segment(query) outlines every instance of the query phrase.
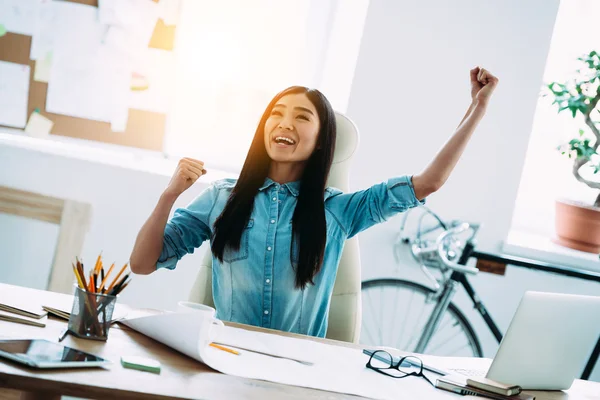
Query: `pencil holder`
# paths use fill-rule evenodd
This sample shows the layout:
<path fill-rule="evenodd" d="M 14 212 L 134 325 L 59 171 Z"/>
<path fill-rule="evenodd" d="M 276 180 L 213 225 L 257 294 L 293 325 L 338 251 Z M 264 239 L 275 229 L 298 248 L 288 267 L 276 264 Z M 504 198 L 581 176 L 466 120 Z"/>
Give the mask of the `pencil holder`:
<path fill-rule="evenodd" d="M 99 293 L 93 293 L 76 286 L 75 289 L 73 307 L 69 319 L 68 327 L 69 333 L 81 338 L 83 338 L 106 341 L 111 322 L 113 311 L 116 304 L 117 296 Z"/>

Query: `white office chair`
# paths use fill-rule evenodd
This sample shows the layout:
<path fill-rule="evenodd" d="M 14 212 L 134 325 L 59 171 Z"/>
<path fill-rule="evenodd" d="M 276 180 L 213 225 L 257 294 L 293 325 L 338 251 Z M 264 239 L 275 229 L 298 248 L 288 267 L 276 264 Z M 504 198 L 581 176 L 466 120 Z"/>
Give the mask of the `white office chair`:
<path fill-rule="evenodd" d="M 361 305 L 361 268 L 358 242 L 356 236 L 346 242 L 339 265 L 329 311 L 329 323 L 326 338 L 358 343 L 360 333 L 362 312 Z M 337 130 L 337 139 L 333 163 L 327 185 L 337 188 L 345 192 L 349 191 L 349 170 L 350 162 L 356 151 L 359 141 L 358 128 L 348 117 L 336 112 Z M 188 300 L 208 305 L 214 307 L 212 288 L 212 254 L 209 248 L 204 255 L 204 260 L 190 293 Z"/>

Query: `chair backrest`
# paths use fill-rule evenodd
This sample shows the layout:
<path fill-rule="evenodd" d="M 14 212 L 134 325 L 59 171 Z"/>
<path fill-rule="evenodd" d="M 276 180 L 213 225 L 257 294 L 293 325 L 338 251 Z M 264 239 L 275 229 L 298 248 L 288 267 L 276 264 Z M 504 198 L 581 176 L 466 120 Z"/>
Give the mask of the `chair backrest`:
<path fill-rule="evenodd" d="M 361 300 L 361 268 L 358 241 L 355 237 L 346 241 L 339 265 L 329 311 L 329 320 L 327 338 L 356 343 L 359 341 L 362 315 Z M 334 158 L 327 185 L 341 190 L 345 192 L 349 191 L 349 169 L 351 161 L 357 149 L 359 141 L 359 136 L 357 127 L 349 118 L 342 114 L 336 112 L 337 136 Z M 205 253 L 204 258 L 195 282 L 190 292 L 188 300 L 212 306 L 214 307 L 212 292 L 212 255 L 209 247 Z"/>

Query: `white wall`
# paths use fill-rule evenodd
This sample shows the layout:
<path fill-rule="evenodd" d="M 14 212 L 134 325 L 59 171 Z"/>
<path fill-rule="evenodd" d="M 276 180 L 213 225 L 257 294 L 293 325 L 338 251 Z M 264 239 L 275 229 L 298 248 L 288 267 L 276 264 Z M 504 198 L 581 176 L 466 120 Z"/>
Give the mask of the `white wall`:
<path fill-rule="evenodd" d="M 360 147 L 351 176 L 351 186 L 357 190 L 394 175 L 419 172 L 458 125 L 469 102 L 468 70 L 475 65 L 482 65 L 497 74 L 501 81 L 488 113 L 454 174 L 445 187 L 429 199 L 428 204 L 447 218 L 465 218 L 485 222 L 480 237 L 481 248 L 496 250 L 508 230 L 558 1 L 543 0 L 491 2 L 473 0 L 402 2 L 395 0 L 371 0 L 348 110 L 362 132 Z M 58 197 L 90 202 L 93 209 L 92 223 L 81 255 L 89 264 L 102 251 L 106 262 L 123 263 L 128 259 L 135 237 L 169 179 L 167 170 L 162 174 L 126 169 L 78 159 L 77 155 L 57 156 L 0 144 L 0 184 Z M 600 285 L 513 268 L 503 277 L 482 274 L 472 281 L 502 329 L 506 328 L 521 295 L 527 289 L 579 293 L 600 294 Z M 136 276 L 122 296 L 122 301 L 137 306 L 172 309 L 178 300 L 185 299 L 192 284 L 204 249 L 194 254 L 183 259 L 175 271 L 160 271 L 150 276 Z M 396 266 L 391 249 L 401 219 L 396 218 L 359 235 L 364 278 L 387 275 L 423 280 L 415 264 Z M 481 335 L 486 355 L 492 356 L 498 347 L 467 304 L 466 310 Z M 38 252 L 50 253 L 55 241 L 40 231 L 26 233 Z M 0 265 L 0 281 L 11 268 L 36 270 L 39 265 L 5 265 Z M 184 206 L 206 184 L 200 183 L 177 202 Z M 0 235 L 10 235 L 4 220 L 0 220 Z M 459 291 L 456 302 L 466 305 L 464 294 Z M 599 365 L 593 379 L 600 380 Z M 221 178 L 213 173 L 207 179 Z M 0 247 L 2 253 L 11 249 Z"/>
<path fill-rule="evenodd" d="M 93 263 L 101 251 L 106 265 L 114 261 L 117 265 L 127 263 L 137 233 L 153 209 L 160 194 L 167 184 L 170 176 L 139 171 L 82 160 L 72 157 L 47 154 L 11 146 L 0 145 L 0 185 L 31 191 L 45 195 L 85 202 L 92 204 L 92 219 L 81 256 L 87 265 Z M 20 282 L 26 274 L 39 273 L 47 278 L 57 237 L 56 230 L 52 231 L 52 227 L 37 228 L 39 223 L 20 218 L 23 224 L 16 232 L 11 229 L 17 223 L 11 218 L 4 216 L 0 221 L 0 249 L 2 254 L 10 254 L 8 261 L 0 263 L 0 282 Z M 163 270 L 149 276 L 136 276 L 121 297 L 122 302 L 142 307 L 174 309 L 177 301 L 186 298 L 195 278 L 204 248 L 183 260 L 174 272 Z M 206 185 L 206 181 L 200 181 L 177 201 L 176 206 L 186 206 Z M 13 245 L 16 239 L 29 243 L 31 255 L 18 255 L 22 252 Z M 34 287 L 41 287 L 39 282 L 27 281 Z M 214 180 L 222 177 L 213 173 Z M 19 264 L 24 259 L 29 260 Z M 22 226 L 29 227 L 29 231 Z"/>
<path fill-rule="evenodd" d="M 360 189 L 395 175 L 416 173 L 422 170 L 452 133 L 462 118 L 470 102 L 469 69 L 477 65 L 487 68 L 499 77 L 500 82 L 488 111 L 452 176 L 443 188 L 428 199 L 427 205 L 447 219 L 459 218 L 484 223 L 478 236 L 480 250 L 497 251 L 508 233 L 555 18 L 559 2 L 546 0 L 485 2 L 479 0 L 423 1 L 371 0 L 364 31 L 347 113 L 357 123 L 361 134 L 360 145 L 351 176 L 351 189 Z M 524 290 L 537 290 L 600 295 L 600 284 L 510 267 L 506 276 L 482 274 L 470 280 L 501 329 L 505 331 Z M 402 220 L 399 216 L 359 235 L 364 279 L 383 276 L 395 276 L 426 282 L 417 265 L 407 255 L 400 266 L 396 264 L 391 250 Z M 476 328 L 487 356 L 495 355 L 497 344 L 460 288 L 456 299 Z M 596 366 L 593 378 L 600 381 L 600 366 Z"/>

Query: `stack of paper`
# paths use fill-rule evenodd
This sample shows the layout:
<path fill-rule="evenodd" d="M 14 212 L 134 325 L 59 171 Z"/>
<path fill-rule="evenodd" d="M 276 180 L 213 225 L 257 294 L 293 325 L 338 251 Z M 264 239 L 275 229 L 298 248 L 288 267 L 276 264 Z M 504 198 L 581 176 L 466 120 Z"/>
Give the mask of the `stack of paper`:
<path fill-rule="evenodd" d="M 40 327 L 44 327 L 46 326 L 45 322 L 45 318 L 39 319 L 29 318 L 24 316 L 20 316 L 16 314 L 0 311 L 0 321 L 3 321 L 19 323 L 29 325 Z"/>
<path fill-rule="evenodd" d="M 8 296 L 4 296 L 0 292 L 0 320 L 19 323 L 41 327 L 45 327 L 45 317 L 47 316 L 47 312 L 41 307 L 37 301 L 26 298 L 11 298 Z"/>
<path fill-rule="evenodd" d="M 27 317 L 29 318 L 40 319 L 47 315 L 47 312 L 41 307 L 37 301 L 30 301 L 24 298 L 18 299 L 2 299 L 2 296 L 0 294 L 0 311 L 3 311 L 12 313 Z"/>
<path fill-rule="evenodd" d="M 326 344 L 314 341 L 276 335 L 230 327 L 215 326 L 193 313 L 166 313 L 166 314 L 127 319 L 120 322 L 125 325 L 177 350 L 223 373 L 242 377 L 357 395 L 384 400 L 402 398 L 420 399 L 439 398 L 455 398 L 452 394 L 437 390 L 421 377 L 408 377 L 404 379 L 394 379 L 365 368 L 368 358 L 360 350 Z M 231 354 L 208 345 L 211 341 L 239 349 L 239 355 Z"/>
<path fill-rule="evenodd" d="M 70 312 L 68 307 L 55 307 L 44 305 L 42 308 L 50 314 L 63 319 L 69 320 L 70 316 Z M 120 308 L 117 303 L 113 312 L 112 318 L 110 322 L 112 324 L 122 319 L 127 315 L 126 311 Z"/>

